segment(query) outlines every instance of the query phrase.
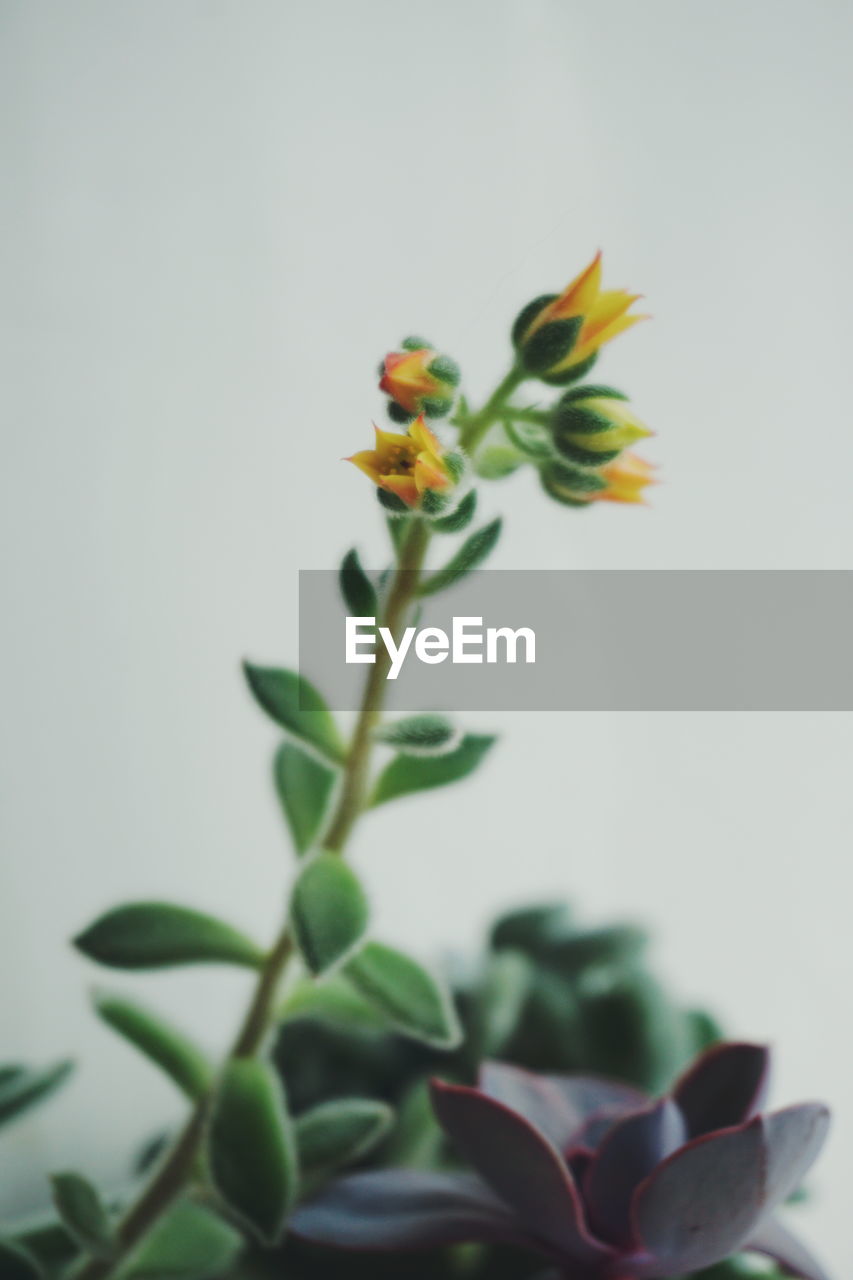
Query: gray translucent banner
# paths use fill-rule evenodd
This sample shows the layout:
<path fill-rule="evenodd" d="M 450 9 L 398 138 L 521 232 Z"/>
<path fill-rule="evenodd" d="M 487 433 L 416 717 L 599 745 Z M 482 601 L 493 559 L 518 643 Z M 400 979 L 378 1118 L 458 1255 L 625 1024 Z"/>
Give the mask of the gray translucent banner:
<path fill-rule="evenodd" d="M 437 598 L 425 598 L 404 658 L 397 657 L 398 676 L 387 681 L 388 705 L 397 710 L 569 710 L 836 711 L 853 709 L 853 574 L 846 571 L 482 571 L 473 572 Z M 300 672 L 320 688 L 333 709 L 356 709 L 370 664 L 347 662 L 347 621 L 335 571 L 300 572 Z M 360 642 L 353 644 L 354 622 L 350 621 L 350 656 L 380 652 L 385 645 L 368 623 L 359 624 Z M 515 642 L 515 663 L 507 660 L 512 647 L 505 632 L 523 630 Z"/>

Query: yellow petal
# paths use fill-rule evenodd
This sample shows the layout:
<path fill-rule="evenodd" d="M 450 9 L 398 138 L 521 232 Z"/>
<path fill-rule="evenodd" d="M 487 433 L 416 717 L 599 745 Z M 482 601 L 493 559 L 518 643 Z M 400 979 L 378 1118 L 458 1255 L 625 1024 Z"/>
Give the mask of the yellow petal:
<path fill-rule="evenodd" d="M 377 485 L 381 478 L 379 453 L 372 450 L 364 450 L 344 460 L 352 463 L 371 479 Z"/>
<path fill-rule="evenodd" d="M 588 314 L 592 309 L 601 287 L 602 265 L 602 254 L 600 249 L 588 266 L 573 279 L 560 296 L 551 306 L 549 319 L 553 320 Z"/>
<path fill-rule="evenodd" d="M 424 452 L 419 455 L 415 465 L 414 475 L 416 487 L 419 493 L 423 493 L 426 489 L 443 490 L 447 488 L 450 482 L 450 478 L 442 465 L 431 457 L 428 453 Z"/>

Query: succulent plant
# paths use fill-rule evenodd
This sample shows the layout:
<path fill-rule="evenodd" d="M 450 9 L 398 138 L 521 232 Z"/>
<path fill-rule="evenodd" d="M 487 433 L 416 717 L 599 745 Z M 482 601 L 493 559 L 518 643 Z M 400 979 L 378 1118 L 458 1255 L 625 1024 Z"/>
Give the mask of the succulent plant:
<path fill-rule="evenodd" d="M 291 1229 L 304 1240 L 344 1249 L 423 1249 L 474 1241 L 519 1247 L 541 1256 L 551 1268 L 546 1280 L 656 1280 L 709 1268 L 740 1251 L 754 1251 L 775 1259 L 785 1271 L 804 1280 L 827 1280 L 821 1265 L 774 1216 L 774 1210 L 795 1192 L 823 1146 L 830 1114 L 821 1104 L 804 1104 L 765 1115 L 761 1113 L 768 1077 L 768 1052 L 757 1045 L 729 1043 L 708 1051 L 683 1075 L 670 1094 L 656 1101 L 631 1085 L 588 1076 L 539 1076 L 501 1062 L 485 1065 L 477 1088 L 433 1081 L 433 1107 L 439 1124 L 474 1172 L 379 1170 L 355 1174 L 332 1185 L 296 1212 Z"/>

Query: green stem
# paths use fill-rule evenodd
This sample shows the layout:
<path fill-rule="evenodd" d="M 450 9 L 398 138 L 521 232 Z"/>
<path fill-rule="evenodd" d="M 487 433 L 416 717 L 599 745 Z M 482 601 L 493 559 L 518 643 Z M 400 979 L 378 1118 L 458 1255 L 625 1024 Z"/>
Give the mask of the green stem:
<path fill-rule="evenodd" d="M 73 1280 L 106 1280 L 147 1234 L 189 1183 L 201 1148 L 211 1098 L 210 1094 L 201 1097 L 176 1140 L 135 1203 L 126 1212 L 117 1230 L 119 1248 L 111 1259 L 88 1257 L 73 1271 Z M 390 660 L 386 646 L 371 669 L 344 769 L 340 795 L 323 847 L 341 853 L 365 802 L 374 729 L 381 715 Z M 271 1027 L 279 984 L 295 951 L 290 925 L 286 922 L 260 970 L 246 1013 L 228 1058 L 253 1057 L 259 1052 Z M 415 515 L 399 548 L 397 567 L 390 588 L 383 622 L 398 639 L 417 589 L 430 535 L 428 523 Z"/>
<path fill-rule="evenodd" d="M 347 764 L 339 801 L 322 846 L 335 853 L 342 850 L 365 803 L 373 734 L 381 715 L 391 659 L 386 645 L 377 655 L 366 682 L 361 708 L 347 757 Z M 397 569 L 390 589 L 383 622 L 398 642 L 409 609 L 416 592 L 430 536 L 429 526 L 425 520 L 413 517 L 399 551 Z"/>
<path fill-rule="evenodd" d="M 551 419 L 551 413 L 533 408 L 525 408 L 514 406 L 508 406 L 504 409 L 503 417 L 516 421 L 532 423 L 538 425 L 547 426 Z"/>
<path fill-rule="evenodd" d="M 518 365 L 514 365 L 481 409 L 476 413 L 462 421 L 460 425 L 459 445 L 470 453 L 474 451 L 491 425 L 500 417 L 507 401 L 512 394 L 528 377 L 526 371 Z"/>

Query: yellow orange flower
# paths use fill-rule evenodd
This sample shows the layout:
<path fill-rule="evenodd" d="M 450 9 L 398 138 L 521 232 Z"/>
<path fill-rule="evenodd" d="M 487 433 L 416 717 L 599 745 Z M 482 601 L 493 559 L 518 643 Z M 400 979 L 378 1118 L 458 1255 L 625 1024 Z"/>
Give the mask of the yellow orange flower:
<path fill-rule="evenodd" d="M 594 495 L 594 499 L 624 503 L 640 504 L 645 502 L 644 490 L 650 485 L 656 483 L 654 476 L 655 467 L 634 453 L 625 453 L 616 460 L 603 468 L 600 473 L 606 483 L 606 487 Z"/>
<path fill-rule="evenodd" d="M 409 507 L 417 507 L 426 491 L 443 492 L 455 483 L 445 462 L 443 446 L 427 425 L 422 413 L 410 426 L 407 434 L 385 431 L 375 427 L 376 441 L 374 449 L 359 452 L 348 459 L 361 470 L 379 487 L 397 496 Z"/>
<path fill-rule="evenodd" d="M 390 353 L 384 358 L 379 386 L 403 412 L 402 417 L 425 413 L 432 417 L 441 417 L 450 411 L 459 377 L 459 368 L 449 357 L 441 355 L 429 346 L 413 346 L 416 340 L 408 340 L 402 351 Z"/>
<path fill-rule="evenodd" d="M 538 299 L 520 314 L 514 334 L 515 341 L 530 371 L 551 380 L 559 381 L 596 354 L 601 347 L 647 316 L 627 313 L 640 296 L 623 290 L 602 290 L 602 256 L 600 251 L 585 269 L 558 296 Z"/>

